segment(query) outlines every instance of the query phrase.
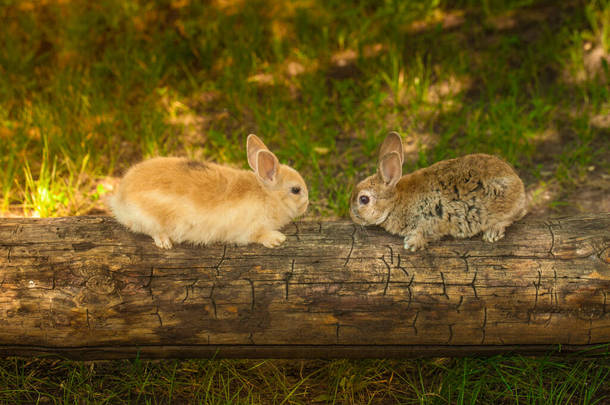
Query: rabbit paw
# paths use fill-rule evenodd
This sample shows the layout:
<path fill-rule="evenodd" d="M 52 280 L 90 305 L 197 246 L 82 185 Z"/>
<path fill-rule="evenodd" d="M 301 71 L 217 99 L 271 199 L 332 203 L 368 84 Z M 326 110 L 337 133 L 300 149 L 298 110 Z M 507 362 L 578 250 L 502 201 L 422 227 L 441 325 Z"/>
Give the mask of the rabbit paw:
<path fill-rule="evenodd" d="M 169 237 L 165 236 L 160 236 L 158 235 L 153 237 L 155 245 L 162 249 L 171 249 L 173 246 L 171 241 Z"/>
<path fill-rule="evenodd" d="M 404 241 L 404 249 L 409 251 L 414 252 L 426 246 L 426 242 L 422 236 L 418 234 L 413 235 L 412 233 L 411 235 L 409 235 L 405 236 Z"/>
<path fill-rule="evenodd" d="M 505 227 L 503 226 L 495 226 L 485 231 L 484 232 L 482 238 L 485 242 L 493 243 L 503 238 L 504 236 Z"/>
<path fill-rule="evenodd" d="M 286 237 L 284 234 L 278 231 L 268 231 L 261 236 L 257 241 L 265 246 L 265 247 L 270 248 L 278 247 L 280 245 L 285 241 Z"/>

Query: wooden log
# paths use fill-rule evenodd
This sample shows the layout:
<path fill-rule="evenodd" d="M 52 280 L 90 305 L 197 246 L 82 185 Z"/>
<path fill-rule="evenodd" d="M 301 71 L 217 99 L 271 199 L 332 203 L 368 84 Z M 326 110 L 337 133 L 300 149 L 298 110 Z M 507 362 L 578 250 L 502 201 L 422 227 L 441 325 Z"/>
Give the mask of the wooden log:
<path fill-rule="evenodd" d="M 532 355 L 554 349 L 568 352 L 596 348 L 607 351 L 610 340 L 610 213 L 541 220 L 528 219 L 510 227 L 505 238 L 492 245 L 475 238 L 468 240 L 447 239 L 430 245 L 427 250 L 415 253 L 402 250 L 402 239 L 377 228 L 361 228 L 347 221 L 304 221 L 286 226 L 287 241 L 281 248 L 269 249 L 259 246 L 212 245 L 202 248 L 182 244 L 169 251 L 158 249 L 149 237 L 130 233 L 109 217 L 75 217 L 48 219 L 0 219 L 0 355 L 54 355 L 78 359 L 100 359 L 134 357 L 298 357 L 393 357 L 486 354 L 513 351 Z"/>

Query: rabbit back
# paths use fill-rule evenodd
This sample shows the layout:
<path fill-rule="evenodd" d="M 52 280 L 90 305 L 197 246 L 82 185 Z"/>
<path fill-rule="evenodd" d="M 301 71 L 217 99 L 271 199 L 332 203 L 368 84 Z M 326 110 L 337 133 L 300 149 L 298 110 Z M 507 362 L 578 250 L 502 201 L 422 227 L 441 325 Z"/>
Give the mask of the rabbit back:
<path fill-rule="evenodd" d="M 459 158 L 442 161 L 402 177 L 396 185 L 397 194 L 393 212 L 388 217 L 384 226 L 388 231 L 404 236 L 417 232 L 425 242 L 438 239 L 443 236 L 469 237 L 484 231 L 484 239 L 494 241 L 502 237 L 505 227 L 524 216 L 526 203 L 523 183 L 509 164 L 494 156 L 483 154 L 473 154 Z"/>
<path fill-rule="evenodd" d="M 268 218 L 264 209 L 267 196 L 255 177 L 254 173 L 212 163 L 203 163 L 181 158 L 154 158 L 140 163 L 131 168 L 121 181 L 118 191 L 111 200 L 111 207 L 117 219 L 133 231 L 153 235 L 162 235 L 175 242 L 188 241 L 201 244 L 205 244 L 217 241 L 231 241 L 237 243 L 247 243 L 263 222 L 267 226 L 274 226 L 274 218 Z"/>

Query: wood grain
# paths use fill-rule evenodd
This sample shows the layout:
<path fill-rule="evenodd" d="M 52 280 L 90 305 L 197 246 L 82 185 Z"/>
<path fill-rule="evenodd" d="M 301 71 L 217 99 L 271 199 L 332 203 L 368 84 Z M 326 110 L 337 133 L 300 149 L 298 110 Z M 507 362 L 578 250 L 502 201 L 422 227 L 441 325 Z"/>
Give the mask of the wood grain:
<path fill-rule="evenodd" d="M 555 348 L 570 351 L 593 348 L 610 343 L 610 213 L 541 220 L 527 219 L 510 227 L 505 238 L 492 245 L 475 238 L 468 240 L 445 239 L 416 254 L 402 250 L 402 239 L 377 228 L 362 228 L 347 221 L 312 221 L 293 223 L 284 228 L 288 240 L 277 250 L 259 246 L 214 245 L 203 247 L 180 245 L 169 251 L 158 249 L 148 236 L 131 234 L 110 217 L 74 217 L 47 219 L 0 218 L 0 355 L 54 355 L 82 359 L 133 357 L 139 352 L 143 357 L 404 357 L 422 355 L 486 354 L 510 351 L 532 354 Z"/>

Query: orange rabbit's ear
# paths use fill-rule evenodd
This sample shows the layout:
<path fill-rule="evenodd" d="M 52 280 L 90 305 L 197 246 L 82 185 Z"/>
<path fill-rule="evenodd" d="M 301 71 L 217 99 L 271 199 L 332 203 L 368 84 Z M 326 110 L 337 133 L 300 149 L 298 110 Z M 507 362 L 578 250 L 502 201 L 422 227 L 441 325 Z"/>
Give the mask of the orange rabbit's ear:
<path fill-rule="evenodd" d="M 257 165 L 256 163 L 257 170 L 256 168 L 255 172 L 260 179 L 266 184 L 272 185 L 276 183 L 278 170 L 279 166 L 279 162 L 276 156 L 271 152 L 267 150 L 259 150 L 256 157 Z"/>
<path fill-rule="evenodd" d="M 382 179 L 387 186 L 391 187 L 395 186 L 398 181 L 402 175 L 402 162 L 398 153 L 396 152 L 390 152 L 381 158 L 379 165 L 378 172 L 381 176 Z"/>
<path fill-rule="evenodd" d="M 384 158 L 384 156 L 392 152 L 397 152 L 401 166 L 404 161 L 404 155 L 401 137 L 398 133 L 393 131 L 388 134 L 384 140 L 380 148 L 379 155 L 379 162 Z"/>
<path fill-rule="evenodd" d="M 259 151 L 263 150 L 270 151 L 265 145 L 260 138 L 253 134 L 249 134 L 247 138 L 247 158 L 249 166 L 251 167 L 253 171 L 257 172 L 257 155 Z"/>

